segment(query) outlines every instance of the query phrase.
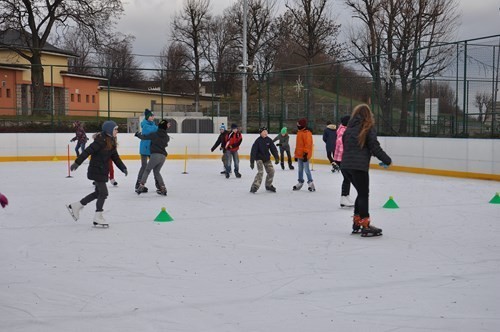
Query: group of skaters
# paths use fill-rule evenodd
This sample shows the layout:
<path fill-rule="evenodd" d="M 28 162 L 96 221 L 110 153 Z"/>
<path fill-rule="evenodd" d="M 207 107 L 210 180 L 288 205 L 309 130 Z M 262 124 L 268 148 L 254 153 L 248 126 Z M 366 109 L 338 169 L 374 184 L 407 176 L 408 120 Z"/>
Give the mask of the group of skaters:
<path fill-rule="evenodd" d="M 374 125 L 374 117 L 369 105 L 361 104 L 354 108 L 351 115 L 342 117 L 339 127 L 333 126 L 328 127 L 334 134 L 331 144 L 327 144 L 328 157 L 332 165 L 332 170 L 340 170 L 343 176 L 340 206 L 345 207 L 354 207 L 352 232 L 368 236 L 381 235 L 381 230 L 371 224 L 369 212 L 369 163 L 372 155 L 378 158 L 384 166 L 389 166 L 393 160 L 383 151 L 378 141 Z M 94 136 L 94 141 L 78 155 L 71 168 L 74 172 L 88 157 L 92 156 L 88 169 L 87 178 L 94 181 L 95 191 L 78 201 L 66 206 L 75 220 L 78 220 L 81 209 L 91 201 L 96 200 L 96 213 L 93 222 L 95 226 L 108 226 L 102 215 L 104 203 L 108 195 L 107 185 L 110 160 L 127 176 L 127 169 L 118 154 L 116 137 L 118 132 L 118 127 L 114 121 L 105 121 L 102 127 L 102 131 Z M 141 123 L 141 131 L 135 134 L 141 141 L 140 145 L 141 165 L 135 188 L 136 193 L 140 194 L 148 191 L 146 184 L 149 174 L 153 171 L 157 193 L 166 196 L 167 191 L 160 171 L 165 161 L 169 139 L 167 129 L 171 126 L 167 120 L 161 120 L 157 126 L 154 121 L 154 113 L 145 109 L 145 118 Z M 273 139 L 269 138 L 267 127 L 260 127 L 259 136 L 252 145 L 250 156 L 250 166 L 252 170 L 257 164 L 257 172 L 250 188 L 250 193 L 256 193 L 259 189 L 266 171 L 265 190 L 272 192 L 277 192 L 273 185 L 274 169 L 271 159 L 272 154 L 276 165 L 281 164 L 281 168 L 285 170 L 285 152 L 289 169 L 294 169 L 290 151 L 289 136 L 286 127 Z M 304 172 L 306 177 L 308 190 L 312 192 L 316 191 L 310 168 L 310 162 L 313 152 L 313 140 L 312 131 L 308 128 L 306 119 L 298 119 L 297 125 L 296 145 L 293 156 L 298 166 L 298 183 L 291 188 L 296 191 L 301 189 L 305 183 Z M 220 128 L 220 135 L 211 149 L 213 153 L 218 147 L 222 152 L 223 174 L 229 179 L 232 168 L 236 177 L 240 179 L 238 151 L 244 137 L 236 124 L 232 124 L 228 131 L 223 124 Z M 349 198 L 351 184 L 356 188 L 357 196 L 354 202 Z M 330 143 L 329 138 L 324 136 L 325 143 Z"/>
<path fill-rule="evenodd" d="M 363 236 L 374 236 L 381 235 L 382 230 L 371 224 L 369 212 L 369 164 L 372 155 L 378 158 L 386 168 L 392 163 L 391 158 L 384 152 L 379 143 L 374 125 L 374 117 L 369 105 L 361 104 L 355 107 L 351 115 L 343 116 L 338 127 L 334 124 L 328 123 L 323 135 L 328 158 L 332 166 L 332 172 L 340 171 L 343 177 L 340 202 L 341 207 L 354 207 L 352 233 L 359 233 Z M 281 168 L 285 170 L 285 153 L 287 154 L 289 169 L 294 170 L 290 150 L 289 137 L 285 126 L 274 139 L 268 138 L 268 131 L 266 127 L 262 127 L 258 130 L 260 135 L 253 143 L 250 154 L 250 166 L 252 170 L 257 163 L 257 173 L 250 188 L 250 193 L 256 193 L 260 188 L 263 178 L 264 171 L 266 172 L 265 189 L 271 192 L 276 192 L 273 181 L 275 171 L 271 159 L 272 154 L 276 165 L 281 164 Z M 311 130 L 307 126 L 307 119 L 298 119 L 297 124 L 296 145 L 294 153 L 294 158 L 298 165 L 298 183 L 291 188 L 295 191 L 301 189 L 305 183 L 304 172 L 307 179 L 308 190 L 312 192 L 316 191 L 309 164 L 313 151 L 313 139 Z M 234 169 L 236 177 L 240 178 L 238 150 L 243 138 L 237 125 L 233 124 L 229 133 L 223 124 L 220 128 L 220 135 L 211 149 L 212 153 L 218 146 L 222 153 L 222 162 L 225 168 L 221 173 L 229 178 L 231 170 L 231 159 L 234 159 Z M 353 203 L 350 196 L 351 183 L 357 191 L 357 196 Z M 279 156 L 276 145 L 280 148 Z"/>

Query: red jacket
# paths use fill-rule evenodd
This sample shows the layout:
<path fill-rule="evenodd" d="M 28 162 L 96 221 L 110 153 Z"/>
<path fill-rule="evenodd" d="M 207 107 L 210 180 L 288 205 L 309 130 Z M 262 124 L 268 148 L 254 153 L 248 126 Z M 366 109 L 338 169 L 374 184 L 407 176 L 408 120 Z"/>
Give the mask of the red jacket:
<path fill-rule="evenodd" d="M 227 134 L 226 139 L 226 147 L 225 145 L 226 150 L 233 152 L 238 151 L 240 145 L 242 141 L 242 135 L 239 131 L 235 133 L 231 131 Z"/>

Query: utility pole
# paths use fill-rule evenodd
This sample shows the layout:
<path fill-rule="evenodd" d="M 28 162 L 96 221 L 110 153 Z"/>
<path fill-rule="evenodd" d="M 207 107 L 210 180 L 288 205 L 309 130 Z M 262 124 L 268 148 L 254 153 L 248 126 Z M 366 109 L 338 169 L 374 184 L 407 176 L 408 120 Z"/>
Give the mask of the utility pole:
<path fill-rule="evenodd" d="M 242 103 L 241 107 L 242 121 L 242 132 L 247 134 L 247 73 L 248 65 L 247 42 L 247 27 L 248 5 L 248 0 L 243 0 L 243 30 L 242 35 L 243 51 L 242 58 L 243 62 L 242 67 Z"/>

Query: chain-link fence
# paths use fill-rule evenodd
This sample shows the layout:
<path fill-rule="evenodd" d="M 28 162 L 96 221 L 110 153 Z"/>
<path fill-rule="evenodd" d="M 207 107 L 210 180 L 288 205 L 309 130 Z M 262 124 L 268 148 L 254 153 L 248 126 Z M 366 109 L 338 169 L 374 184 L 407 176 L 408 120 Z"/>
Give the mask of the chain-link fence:
<path fill-rule="evenodd" d="M 404 78 L 396 71 L 383 69 L 372 75 L 365 69 L 367 62 L 358 58 L 316 65 L 288 68 L 262 74 L 255 66 L 252 72 L 219 73 L 207 71 L 200 72 L 199 78 L 189 71 L 162 70 L 149 68 L 134 69 L 91 67 L 75 69 L 63 64 L 43 65 L 45 87 L 41 100 L 32 83 L 30 65 L 0 64 L 0 132 L 15 131 L 67 131 L 75 120 L 83 121 L 89 131 L 98 129 L 102 121 L 112 118 L 125 128 L 128 118 L 136 118 L 144 113 L 144 108 L 151 108 L 162 118 L 181 113 L 187 116 L 194 114 L 210 117 L 227 117 L 229 123 L 243 124 L 242 97 L 242 79 L 246 76 L 248 82 L 246 119 L 248 132 L 255 132 L 261 126 L 267 126 L 271 132 L 276 132 L 283 127 L 294 128 L 298 118 L 307 118 L 310 128 L 317 133 L 321 132 L 328 121 L 338 123 L 341 117 L 351 113 L 354 106 L 360 103 L 370 103 L 375 115 L 377 129 L 380 135 L 408 136 L 476 137 L 500 137 L 500 106 L 498 91 L 500 56 L 500 35 L 484 38 L 448 44 L 449 55 L 444 69 L 429 76 L 426 70 L 412 71 Z M 415 63 L 419 64 L 426 47 L 413 52 Z M 379 62 L 388 55 L 379 55 Z"/>

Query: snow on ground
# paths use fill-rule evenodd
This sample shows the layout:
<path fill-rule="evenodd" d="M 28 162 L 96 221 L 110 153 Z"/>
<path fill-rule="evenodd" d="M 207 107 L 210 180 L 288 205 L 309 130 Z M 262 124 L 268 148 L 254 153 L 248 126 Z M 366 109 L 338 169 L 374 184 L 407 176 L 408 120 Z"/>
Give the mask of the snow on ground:
<path fill-rule="evenodd" d="M 182 174 L 184 161 L 167 160 L 162 173 L 167 181 L 168 197 L 162 197 L 153 192 L 138 196 L 132 191 L 140 161 L 126 161 L 130 175 L 126 178 L 117 170 L 118 187 L 109 188 L 110 195 L 105 205 L 105 218 L 112 224 L 108 230 L 90 227 L 94 211 L 94 203 L 83 209 L 80 222 L 73 222 L 64 205 L 77 200 L 93 190 L 83 165 L 68 179 L 65 162 L 34 162 L 0 163 L 0 191 L 8 197 L 10 204 L 0 212 L 0 331 L 364 331 L 500 331 L 500 243 L 500 206 L 487 203 L 499 189 L 499 182 L 438 177 L 377 170 L 371 171 L 371 211 L 373 224 L 383 229 L 383 237 L 365 238 L 350 234 L 352 210 L 339 208 L 341 174 L 331 174 L 327 166 L 315 165 L 313 175 L 318 190 L 314 193 L 290 190 L 296 182 L 296 171 L 276 169 L 275 184 L 278 190 L 275 195 L 262 189 L 256 194 L 248 193 L 254 174 L 243 159 L 241 163 L 242 179 L 223 178 L 219 160 L 188 161 L 188 174 Z M 169 223 L 152 222 L 163 206 L 175 220 Z M 381 207 L 392 196 L 401 208 L 392 210 Z"/>

